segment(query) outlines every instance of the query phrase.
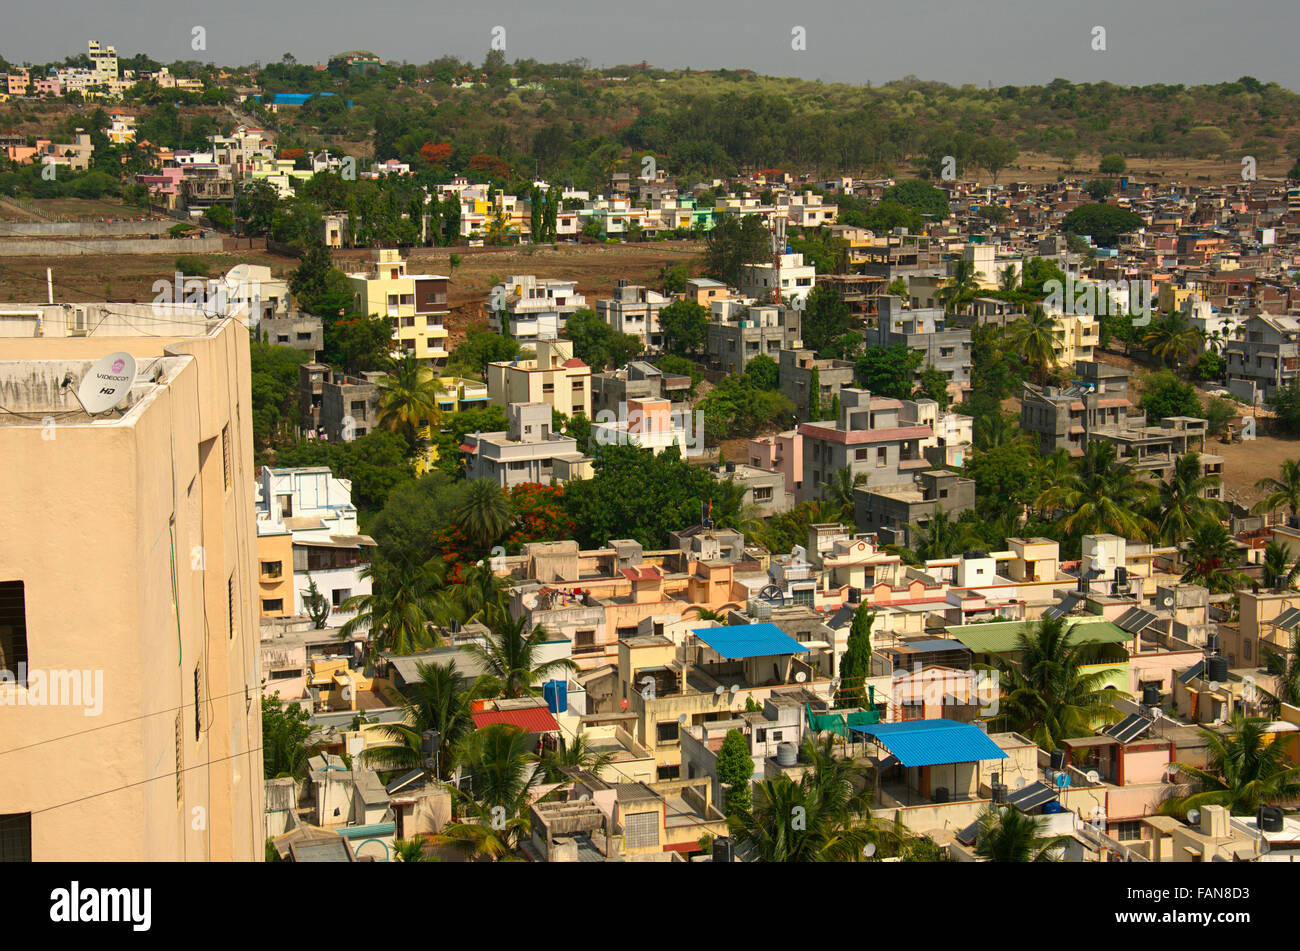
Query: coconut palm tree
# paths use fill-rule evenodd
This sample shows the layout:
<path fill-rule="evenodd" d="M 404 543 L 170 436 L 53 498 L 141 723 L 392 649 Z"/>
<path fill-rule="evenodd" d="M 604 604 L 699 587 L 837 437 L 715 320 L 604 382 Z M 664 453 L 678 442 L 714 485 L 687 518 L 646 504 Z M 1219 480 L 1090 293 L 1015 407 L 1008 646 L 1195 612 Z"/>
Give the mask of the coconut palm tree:
<path fill-rule="evenodd" d="M 1184 543 L 1180 553 L 1183 563 L 1187 566 L 1180 580 L 1185 582 L 1201 584 L 1212 593 L 1230 593 L 1250 582 L 1246 575 L 1236 570 L 1240 557 L 1235 541 L 1227 529 L 1215 522 L 1200 525 Z"/>
<path fill-rule="evenodd" d="M 405 434 L 412 442 L 418 428 L 425 424 L 435 425 L 440 417 L 439 402 L 442 387 L 433 371 L 420 363 L 413 353 L 405 353 L 395 363 L 392 370 L 379 379 L 377 386 L 379 393 L 378 423 L 382 427 Z"/>
<path fill-rule="evenodd" d="M 1203 335 L 1202 331 L 1190 324 L 1183 314 L 1175 313 L 1155 321 L 1150 329 L 1142 338 L 1143 345 L 1149 349 L 1153 355 L 1160 359 L 1170 368 L 1186 363 L 1191 357 L 1199 351 Z"/>
<path fill-rule="evenodd" d="M 496 695 L 511 698 L 530 696 L 538 694 L 537 683 L 553 675 L 578 669 L 576 664 L 564 657 L 544 662 L 538 661 L 541 646 L 550 636 L 545 627 L 539 624 L 528 630 L 528 618 L 514 618 L 505 610 L 494 609 L 489 611 L 487 617 L 490 630 L 483 644 L 471 644 L 461 648 L 475 656 L 482 665 L 486 675 L 494 681 Z"/>
<path fill-rule="evenodd" d="M 390 651 L 395 654 L 406 654 L 440 645 L 441 641 L 433 629 L 433 624 L 442 619 L 444 612 L 436 593 L 442 582 L 441 573 L 433 562 L 420 567 L 377 559 L 362 569 L 360 575 L 371 582 L 371 593 L 353 596 L 344 603 L 343 610 L 357 613 L 340 628 L 339 637 L 346 640 L 359 631 L 369 631 L 369 652 Z"/>
<path fill-rule="evenodd" d="M 1057 320 L 1046 313 L 1042 306 L 1036 304 L 1019 320 L 1010 325 L 1007 340 L 1008 348 L 1027 362 L 1036 383 L 1042 384 L 1046 381 L 1048 373 L 1056 364 L 1056 347 Z"/>
<path fill-rule="evenodd" d="M 614 753 L 610 751 L 596 752 L 587 742 L 585 736 L 577 735 L 570 740 L 561 737 L 558 749 L 544 751 L 541 762 L 545 780 L 549 783 L 565 782 L 568 778 L 562 769 L 569 768 L 577 768 L 591 773 L 599 777 L 613 760 Z"/>
<path fill-rule="evenodd" d="M 444 664 L 417 664 L 418 679 L 404 689 L 404 714 L 401 721 L 373 726 L 372 731 L 391 742 L 367 748 L 362 755 L 366 766 L 382 770 L 406 770 L 423 768 L 422 735 L 425 731 L 437 731 L 439 735 L 438 760 L 438 776 L 449 776 L 453 767 L 453 754 L 459 742 L 473 730 L 471 704 L 478 692 L 478 686 L 456 668 L 455 661 Z"/>
<path fill-rule="evenodd" d="M 908 532 L 911 546 L 921 560 L 948 558 L 983 542 L 972 524 L 951 519 L 947 510 L 936 509 L 925 524 L 908 524 Z"/>
<path fill-rule="evenodd" d="M 1155 491 L 1154 486 L 1127 461 L 1117 460 L 1114 444 L 1095 440 L 1089 443 L 1075 475 L 1066 485 L 1060 496 L 1062 509 L 1070 512 L 1062 524 L 1068 534 L 1079 535 L 1113 533 L 1129 539 L 1152 537 L 1156 530 L 1155 525 L 1140 512 L 1143 503 L 1150 499 Z"/>
<path fill-rule="evenodd" d="M 1020 270 L 1015 264 L 1010 264 L 1000 270 L 999 275 L 999 287 L 1001 291 L 1008 294 L 1013 293 L 1020 287 L 1021 277 Z"/>
<path fill-rule="evenodd" d="M 1038 492 L 1033 506 L 1045 517 L 1049 514 L 1063 509 L 1066 495 L 1074 477 L 1076 467 L 1067 449 L 1061 448 L 1041 459 L 1035 470 Z"/>
<path fill-rule="evenodd" d="M 427 853 L 428 846 L 425 840 L 418 839 L 395 839 L 394 844 L 394 861 L 403 863 L 436 861 Z"/>
<path fill-rule="evenodd" d="M 867 483 L 869 476 L 865 473 L 859 473 L 855 476 L 845 467 L 834 471 L 828 481 L 818 483 L 823 501 L 838 506 L 843 514 L 851 518 L 854 510 L 854 491 L 856 487 Z"/>
<path fill-rule="evenodd" d="M 1199 453 L 1193 451 L 1184 454 L 1176 460 L 1174 471 L 1168 481 L 1159 483 L 1157 489 L 1156 508 L 1158 512 L 1157 529 L 1160 539 L 1166 544 L 1176 545 L 1191 535 L 1199 525 L 1217 521 L 1225 515 L 1223 503 L 1203 496 L 1206 489 L 1220 486 L 1221 480 L 1217 475 L 1202 475 Z"/>
<path fill-rule="evenodd" d="M 1300 768 L 1289 761 L 1284 743 L 1274 742 L 1274 735 L 1264 731 L 1269 721 L 1264 718 L 1250 718 L 1234 713 L 1231 730 L 1226 736 L 1202 727 L 1208 749 L 1205 768 L 1180 762 L 1172 765 L 1182 774 L 1200 783 L 1202 791 L 1162 802 L 1160 813 L 1184 817 L 1189 809 L 1212 805 L 1226 806 L 1233 815 L 1253 814 L 1259 805 L 1300 794 Z"/>
<path fill-rule="evenodd" d="M 1013 728 L 1046 749 L 1057 749 L 1061 740 L 1091 734 L 1098 721 L 1113 719 L 1117 715 L 1112 703 L 1114 692 L 1106 688 L 1107 673 L 1103 671 L 1085 672 L 1083 668 L 1094 661 L 1095 646 L 1069 643 L 1069 630 L 1063 617 L 1042 619 L 1019 634 L 1015 659 L 999 661 L 1003 682 L 1002 706 Z"/>
<path fill-rule="evenodd" d="M 953 271 L 949 279 L 938 291 L 938 298 L 945 306 L 947 313 L 957 313 L 968 304 L 979 291 L 979 278 L 984 275 L 976 270 L 973 262 L 959 259 L 953 263 Z"/>
<path fill-rule="evenodd" d="M 998 412 L 977 417 L 973 426 L 973 439 L 975 448 L 984 451 L 1008 445 L 1020 436 L 1021 432 L 1016 424 L 1005 414 Z"/>
<path fill-rule="evenodd" d="M 1265 588 L 1278 591 L 1294 588 L 1300 576 L 1300 561 L 1292 565 L 1289 548 L 1274 539 L 1266 544 L 1262 566 L 1262 584 Z"/>
<path fill-rule="evenodd" d="M 486 549 L 504 536 L 509 529 L 513 518 L 510 502 L 498 484 L 486 478 L 470 480 L 467 484 L 464 497 L 455 514 L 456 524 L 475 547 L 481 550 Z"/>
<path fill-rule="evenodd" d="M 1044 837 L 1041 831 L 1046 819 L 1027 815 L 1014 807 L 1006 806 L 998 807 L 991 804 L 982 815 L 979 821 L 975 851 L 977 856 L 989 862 L 1046 862 L 1057 861 L 1052 852 L 1069 840 L 1068 836 Z"/>
<path fill-rule="evenodd" d="M 1253 511 L 1257 514 L 1270 513 L 1279 507 L 1286 506 L 1289 515 L 1293 517 L 1300 513 L 1300 459 L 1283 461 L 1278 477 L 1265 477 L 1257 481 L 1255 485 L 1256 489 L 1265 493 L 1265 498 L 1254 506 Z"/>
<path fill-rule="evenodd" d="M 727 820 L 740 852 L 748 861 L 771 862 L 852 862 L 865 860 L 865 846 L 888 841 L 890 830 L 873 823 L 868 806 L 870 794 L 861 767 L 851 760 L 834 756 L 834 737 L 828 736 L 820 743 L 810 736 L 802 749 L 809 766 L 798 782 L 784 775 L 757 784 L 753 811 L 739 811 Z"/>

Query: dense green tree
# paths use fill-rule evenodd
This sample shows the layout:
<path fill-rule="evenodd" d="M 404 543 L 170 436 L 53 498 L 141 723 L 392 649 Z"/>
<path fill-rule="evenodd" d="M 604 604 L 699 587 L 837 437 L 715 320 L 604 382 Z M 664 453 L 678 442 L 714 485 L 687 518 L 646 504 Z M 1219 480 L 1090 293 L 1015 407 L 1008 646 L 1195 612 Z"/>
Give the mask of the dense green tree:
<path fill-rule="evenodd" d="M 726 788 L 724 811 L 728 818 L 750 812 L 752 808 L 751 783 L 754 772 L 754 762 L 750 754 L 748 742 L 739 730 L 733 729 L 727 732 L 717 754 L 717 779 Z"/>
<path fill-rule="evenodd" d="M 707 236 L 704 257 L 704 270 L 707 275 L 732 287 L 740 286 L 741 269 L 745 264 L 760 263 L 771 260 L 771 237 L 760 215 L 747 215 L 740 217 L 728 214 L 720 216 Z"/>
<path fill-rule="evenodd" d="M 836 696 L 836 707 L 857 707 L 866 708 L 868 704 L 868 693 L 863 686 L 870 675 L 870 660 L 872 653 L 871 631 L 875 620 L 875 614 L 864 601 L 855 610 L 844 654 L 840 662 L 839 687 Z"/>
<path fill-rule="evenodd" d="M 855 378 L 858 384 L 876 395 L 900 399 L 911 399 L 915 389 L 915 375 L 924 358 L 922 353 L 910 350 L 905 344 L 898 343 L 887 347 L 870 349 L 859 357 L 855 364 Z"/>
<path fill-rule="evenodd" d="M 1200 791 L 1187 796 L 1165 801 L 1160 808 L 1161 813 L 1183 816 L 1191 809 L 1212 805 L 1224 806 L 1234 815 L 1252 815 L 1261 804 L 1291 799 L 1300 793 L 1300 768 L 1287 758 L 1286 744 L 1274 742 L 1274 736 L 1267 731 L 1268 721 L 1262 718 L 1250 718 L 1234 713 L 1231 732 L 1226 735 L 1204 728 L 1200 731 L 1207 745 L 1206 763 L 1204 767 L 1181 762 L 1174 764 L 1179 772 L 1200 785 Z"/>
<path fill-rule="evenodd" d="M 1270 513 L 1281 507 L 1286 507 L 1288 514 L 1293 517 L 1300 513 L 1300 459 L 1283 461 L 1278 477 L 1263 477 L 1255 483 L 1256 490 L 1265 493 L 1265 497 L 1255 505 L 1253 510 L 1256 514 Z"/>
<path fill-rule="evenodd" d="M 609 367 L 621 366 L 641 355 L 645 344 L 636 336 L 617 332 L 591 309 L 585 308 L 570 315 L 561 336 L 574 342 L 574 355 L 598 373 Z"/>
<path fill-rule="evenodd" d="M 823 357 L 833 357 L 839 359 L 851 359 L 861 344 L 861 334 L 853 334 L 854 323 L 848 303 L 844 301 L 837 288 L 817 284 L 808 295 L 802 315 L 801 330 L 804 347 Z"/>
<path fill-rule="evenodd" d="M 316 748 L 307 742 L 312 733 L 308 712 L 297 704 L 282 705 L 277 693 L 274 697 L 262 696 L 262 740 L 264 779 L 291 777 L 298 779 L 306 779 L 309 758 L 314 754 Z"/>
<path fill-rule="evenodd" d="M 665 349 L 676 355 L 696 354 L 704 352 L 709 321 L 709 311 L 695 301 L 683 297 L 663 308 L 659 313 L 659 324 L 664 336 Z"/>
<path fill-rule="evenodd" d="M 1116 205 L 1093 203 L 1081 206 L 1068 213 L 1062 223 L 1062 229 L 1068 233 L 1091 237 L 1096 246 L 1113 247 L 1120 236 L 1130 233 L 1144 226 L 1144 219 L 1126 208 Z"/>

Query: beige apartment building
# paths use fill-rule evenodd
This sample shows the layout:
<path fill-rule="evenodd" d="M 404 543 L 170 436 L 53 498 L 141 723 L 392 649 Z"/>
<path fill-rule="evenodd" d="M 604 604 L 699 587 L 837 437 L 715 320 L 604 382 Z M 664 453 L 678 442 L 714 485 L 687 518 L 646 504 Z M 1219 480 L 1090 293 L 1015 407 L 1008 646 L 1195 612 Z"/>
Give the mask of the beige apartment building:
<path fill-rule="evenodd" d="M 568 340 L 542 340 L 537 343 L 535 359 L 495 362 L 488 365 L 488 392 L 491 403 L 504 407 L 514 403 L 545 403 L 567 416 L 582 415 L 591 417 L 592 397 L 591 368 L 574 356 L 572 342 Z"/>
<path fill-rule="evenodd" d="M 260 861 L 263 855 L 263 783 L 257 603 L 248 332 L 237 319 L 193 325 L 157 323 L 150 330 L 172 336 L 110 335 L 9 337 L 0 352 L 0 439 L 5 504 L 0 511 L 0 533 L 12 542 L 0 550 L 0 861 Z M 137 358 L 136 380 L 123 404 L 92 419 L 79 407 L 74 390 L 94 361 L 121 350 Z"/>

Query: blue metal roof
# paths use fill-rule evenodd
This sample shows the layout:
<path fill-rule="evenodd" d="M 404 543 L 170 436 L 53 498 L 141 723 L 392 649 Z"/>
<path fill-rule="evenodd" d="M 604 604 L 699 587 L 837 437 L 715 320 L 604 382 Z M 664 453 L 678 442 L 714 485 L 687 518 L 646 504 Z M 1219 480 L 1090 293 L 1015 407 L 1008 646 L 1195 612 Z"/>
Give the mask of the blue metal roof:
<path fill-rule="evenodd" d="M 943 765 L 1006 758 L 1007 754 L 984 732 L 974 725 L 945 719 L 932 719 L 879 724 L 855 725 L 849 729 L 879 741 L 904 767 Z"/>
<path fill-rule="evenodd" d="M 692 633 L 723 657 L 731 660 L 755 657 L 808 653 L 808 649 L 772 623 L 760 623 L 695 629 Z"/>

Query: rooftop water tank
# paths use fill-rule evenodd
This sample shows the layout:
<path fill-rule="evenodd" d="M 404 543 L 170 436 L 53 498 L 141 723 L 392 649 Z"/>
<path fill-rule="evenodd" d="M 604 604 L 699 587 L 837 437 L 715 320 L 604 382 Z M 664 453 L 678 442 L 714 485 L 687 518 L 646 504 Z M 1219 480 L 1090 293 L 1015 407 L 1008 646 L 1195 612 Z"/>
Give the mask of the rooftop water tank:
<path fill-rule="evenodd" d="M 553 714 L 561 714 L 567 712 L 567 681 L 556 679 L 543 683 L 543 697 L 546 701 L 549 712 Z"/>
<path fill-rule="evenodd" d="M 1227 658 L 1220 654 L 1216 654 L 1208 658 L 1206 666 L 1206 676 L 1208 680 L 1222 684 L 1228 680 L 1228 674 L 1229 668 Z"/>
<path fill-rule="evenodd" d="M 791 767 L 797 764 L 797 750 L 795 745 L 790 742 L 782 742 L 778 744 L 776 757 L 778 765 L 785 767 Z"/>

